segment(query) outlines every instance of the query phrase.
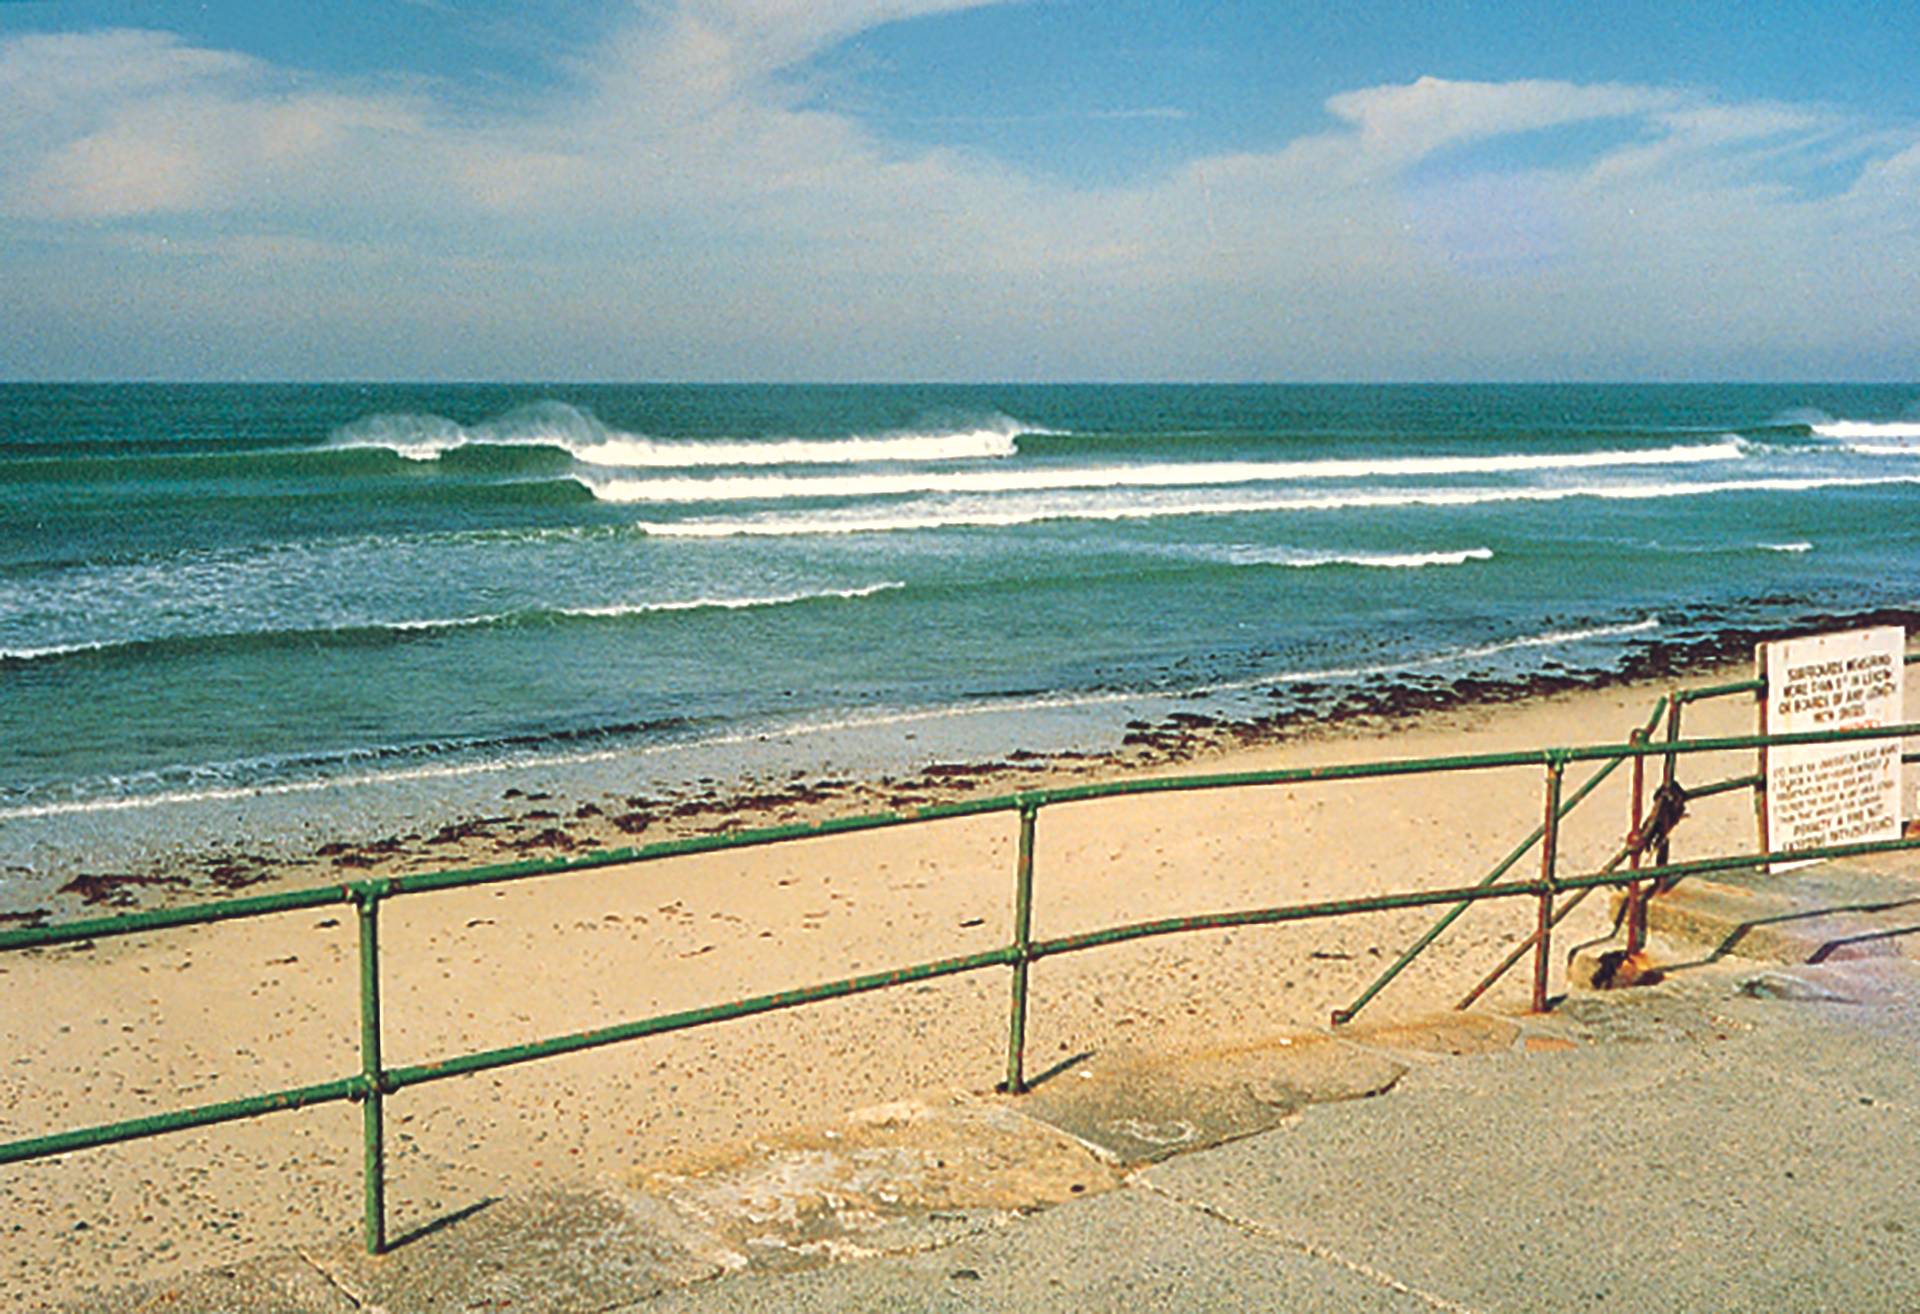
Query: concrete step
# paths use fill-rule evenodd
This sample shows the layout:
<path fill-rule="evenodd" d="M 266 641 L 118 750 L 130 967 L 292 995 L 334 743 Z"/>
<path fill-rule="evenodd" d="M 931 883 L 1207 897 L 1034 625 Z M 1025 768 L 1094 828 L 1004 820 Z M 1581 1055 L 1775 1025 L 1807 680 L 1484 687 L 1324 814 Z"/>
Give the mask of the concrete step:
<path fill-rule="evenodd" d="M 1783 963 L 1812 963 L 1874 957 L 1920 958 L 1920 884 L 1912 855 L 1899 855 L 1838 861 L 1777 873 L 1755 868 L 1719 873 L 1714 879 L 1690 879 L 1650 900 L 1648 929 L 1683 949 L 1684 961 L 1711 960 L 1729 956 Z"/>

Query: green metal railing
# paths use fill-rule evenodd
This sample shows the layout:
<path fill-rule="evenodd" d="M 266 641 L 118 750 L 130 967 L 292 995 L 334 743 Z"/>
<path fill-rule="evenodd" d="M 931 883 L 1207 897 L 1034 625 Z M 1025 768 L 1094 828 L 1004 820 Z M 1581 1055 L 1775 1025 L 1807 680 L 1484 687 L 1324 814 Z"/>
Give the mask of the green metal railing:
<path fill-rule="evenodd" d="M 12 1163 L 337 1101 L 362 1103 L 364 1235 L 370 1253 L 386 1249 L 383 1100 L 408 1087 L 719 1022 L 987 968 L 1011 968 L 1006 1091 L 1022 1093 L 1030 965 L 1038 960 L 1154 936 L 1524 897 L 1536 899 L 1534 1003 L 1544 1007 L 1555 896 L 1794 858 L 1840 857 L 1920 848 L 1920 840 L 1879 841 L 1616 870 L 1618 862 L 1570 878 L 1556 871 L 1559 821 L 1611 768 L 1660 756 L 1670 775 L 1679 756 L 1920 735 L 1920 724 L 1802 734 L 1681 740 L 1671 718 L 1672 737 L 1656 743 L 1639 731 L 1626 743 L 1076 785 L 882 814 L 664 842 L 578 857 L 379 878 L 183 907 L 0 930 L 0 951 L 40 947 L 350 903 L 358 913 L 361 1060 L 358 1072 L 328 1081 L 0 1144 L 0 1163 Z M 1011 938 L 1003 947 L 414 1065 L 387 1067 L 382 1058 L 378 913 L 384 901 L 407 895 L 594 871 L 622 865 L 954 818 L 1016 812 L 1019 825 Z M 1037 817 L 1042 808 L 1126 796 L 1257 786 L 1297 785 L 1523 767 L 1543 768 L 1547 780 L 1538 879 L 1499 880 L 1535 840 L 1530 840 L 1489 878 L 1475 885 L 1164 918 L 1040 940 L 1031 938 Z M 1605 768 L 1564 803 L 1561 782 L 1570 764 L 1605 763 Z"/>
<path fill-rule="evenodd" d="M 1664 719 L 1668 745 L 1681 740 L 1682 715 L 1686 705 L 1743 694 L 1764 700 L 1767 679 L 1758 677 L 1713 685 L 1671 689 L 1655 701 L 1643 725 L 1632 730 L 1629 742 L 1645 743 Z M 1600 870 L 1610 872 L 1624 862 L 1637 869 L 1648 846 L 1654 848 L 1656 864 L 1667 866 L 1670 855 L 1669 840 L 1677 815 L 1663 821 L 1650 835 L 1643 831 L 1644 765 L 1646 754 L 1633 756 L 1633 780 L 1630 790 L 1630 817 L 1624 842 Z M 1760 746 L 1760 771 L 1682 789 L 1677 778 L 1677 754 L 1663 751 L 1662 793 L 1671 803 L 1693 801 L 1743 789 L 1753 790 L 1759 847 L 1766 847 L 1764 744 Z M 1444 914 L 1347 1006 L 1331 1014 L 1335 1026 L 1350 1021 L 1472 905 L 1464 899 Z M 1575 893 L 1455 1004 L 1459 1010 L 1469 1008 L 1593 892 L 1588 887 Z M 1549 835 L 1550 830 L 1591 794 L 1624 759 L 1611 759 L 1562 806 L 1518 844 L 1480 883 L 1491 886 Z M 1628 953 L 1643 949 L 1646 936 L 1646 898 L 1653 888 L 1629 881 L 1629 897 L 1625 910 Z M 1920 665 L 1920 651 L 1903 654 L 1905 666 Z M 1920 753 L 1905 753 L 1902 764 L 1920 763 Z M 1536 986 L 1536 1008 L 1540 1006 L 1540 988 Z"/>

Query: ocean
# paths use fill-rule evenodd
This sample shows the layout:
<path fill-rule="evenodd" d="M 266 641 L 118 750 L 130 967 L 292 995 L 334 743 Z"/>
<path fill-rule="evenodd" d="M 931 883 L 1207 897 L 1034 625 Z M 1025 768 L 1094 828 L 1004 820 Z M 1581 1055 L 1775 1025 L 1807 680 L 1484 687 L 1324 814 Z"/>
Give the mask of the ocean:
<path fill-rule="evenodd" d="M 1065 750 L 1098 751 L 1176 713 L 1245 719 L 1364 688 L 1616 671 L 1650 645 L 1920 602 L 1920 385 L 1266 386 L 0 384 L 0 906 L 29 906 L 71 870 L 135 866 L 206 847 L 301 851 L 329 838 L 437 824 L 482 811 L 509 787 L 574 800 Z"/>

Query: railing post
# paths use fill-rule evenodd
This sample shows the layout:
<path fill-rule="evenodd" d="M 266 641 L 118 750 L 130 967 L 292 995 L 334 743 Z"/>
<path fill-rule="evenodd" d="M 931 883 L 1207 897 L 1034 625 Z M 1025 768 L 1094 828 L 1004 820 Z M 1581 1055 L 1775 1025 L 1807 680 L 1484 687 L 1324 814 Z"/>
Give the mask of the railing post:
<path fill-rule="evenodd" d="M 1669 691 L 1666 739 L 1669 746 L 1678 742 L 1681 734 L 1682 700 L 1678 688 Z M 1670 797 L 1677 778 L 1677 754 L 1670 750 L 1664 756 L 1662 780 L 1662 797 Z M 1665 867 L 1670 861 L 1670 827 L 1663 826 L 1657 847 L 1655 861 L 1657 866 Z"/>
<path fill-rule="evenodd" d="M 367 1253 L 377 1256 L 385 1250 L 381 1022 L 379 998 L 378 921 L 378 889 L 370 883 L 357 888 L 359 932 L 362 1077 L 366 1087 L 363 1102 L 363 1132 L 364 1234 Z"/>
<path fill-rule="evenodd" d="M 1769 771 L 1769 752 L 1764 742 L 1757 750 L 1757 779 L 1753 793 L 1758 850 L 1765 851 L 1770 847 L 1768 837 L 1770 826 L 1767 782 Z M 1757 733 L 1763 738 L 1769 734 L 1769 707 L 1770 691 L 1767 682 L 1763 646 L 1756 649 L 1756 674 L 1761 684 L 1755 695 L 1757 707 Z"/>
<path fill-rule="evenodd" d="M 1544 884 L 1538 902 L 1534 976 L 1532 994 L 1532 1012 L 1539 1013 L 1547 1011 L 1550 947 L 1559 829 L 1560 802 L 1565 763 L 1559 753 L 1549 757 L 1546 769 L 1544 815 L 1541 858 L 1541 878 Z"/>
<path fill-rule="evenodd" d="M 1641 831 L 1644 821 L 1645 756 L 1635 756 L 1632 762 L 1632 776 L 1628 838 L 1628 862 L 1630 870 L 1638 870 L 1641 864 Z M 1647 913 L 1644 883 L 1635 882 L 1627 887 L 1627 936 L 1626 951 L 1629 955 L 1641 952 L 1644 948 L 1647 929 Z M 1646 744 L 1647 734 L 1644 728 L 1635 728 L 1630 735 L 1630 744 L 1637 747 Z"/>
<path fill-rule="evenodd" d="M 1019 811 L 1019 830 L 1016 865 L 1013 950 L 1015 954 L 1012 970 L 1006 1093 L 1018 1095 L 1024 1092 L 1024 1038 L 1028 993 L 1028 977 L 1031 929 L 1034 836 L 1038 805 L 1022 802 Z"/>

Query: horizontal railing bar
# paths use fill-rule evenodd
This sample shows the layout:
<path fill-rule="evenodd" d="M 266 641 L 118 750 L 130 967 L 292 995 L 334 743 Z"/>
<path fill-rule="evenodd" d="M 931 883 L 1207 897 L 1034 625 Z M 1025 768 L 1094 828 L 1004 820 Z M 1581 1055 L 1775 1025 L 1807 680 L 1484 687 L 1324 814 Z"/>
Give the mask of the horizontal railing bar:
<path fill-rule="evenodd" d="M 1736 694 L 1764 692 L 1767 687 L 1767 680 L 1762 676 L 1714 686 L 1697 687 L 1678 691 L 1680 702 L 1687 703 Z M 1903 664 L 1907 666 L 1920 665 L 1920 650 L 1903 652 Z"/>
<path fill-rule="evenodd" d="M 1765 777 L 1758 773 L 1699 786 L 1686 786 L 1684 792 L 1688 800 L 1711 797 L 1719 794 L 1757 787 L 1765 783 Z"/>
<path fill-rule="evenodd" d="M 1010 946 L 955 958 L 946 959 L 635 1021 L 549 1039 L 458 1056 L 429 1063 L 386 1069 L 382 1074 L 381 1089 L 391 1091 L 428 1082 L 571 1053 L 653 1035 L 859 994 L 887 987 L 1013 963 L 1018 955 Z"/>
<path fill-rule="evenodd" d="M 659 842 L 644 846 L 594 851 L 567 859 L 538 859 L 400 876 L 376 877 L 294 891 L 144 911 L 82 921 L 0 930 L 0 950 L 53 945 L 77 940 L 99 938 L 359 900 L 365 897 L 381 898 L 591 871 L 655 860 L 768 845 L 775 843 L 1014 809 L 1019 806 L 1019 795 L 928 806 L 906 814 L 874 814 Z"/>
<path fill-rule="evenodd" d="M 1920 736 L 1920 723 L 1879 727 L 1625 744 L 1621 743 L 1203 775 L 1163 777 L 1068 786 L 924 807 L 905 814 L 878 814 L 667 841 L 634 848 L 593 852 L 576 858 L 543 860 L 370 879 L 297 891 L 126 914 L 117 917 L 0 931 L 0 950 L 49 945 L 354 900 L 439 891 L 594 870 L 677 857 L 1033 807 L 1148 794 L 1338 781 L 1641 757 L 1654 757 Z"/>
<path fill-rule="evenodd" d="M 1035 959 L 1165 934 L 1288 922 L 1427 906 L 1630 884 L 1651 879 L 1671 879 L 1780 861 L 1814 860 L 1920 849 L 1920 839 L 1899 839 L 1794 850 L 1782 850 L 1650 867 L 1625 872 L 1611 871 L 1612 863 L 1598 872 L 1546 881 L 1537 878 L 1500 884 L 1452 887 L 1267 908 L 1194 915 L 1127 924 L 1032 943 L 1029 955 Z"/>
<path fill-rule="evenodd" d="M 1544 882 L 1535 879 L 1501 884 L 1461 886 L 1276 907 L 1200 914 L 1133 923 L 1031 943 L 1030 956 L 1037 959 L 1166 934 L 1253 926 L 1516 896 L 1522 894 L 1538 895 L 1548 888 Z"/>
<path fill-rule="evenodd" d="M 353 1077 L 201 1106 L 0 1144 L 0 1164 L 24 1161 L 89 1148 L 343 1100 L 359 1099 L 366 1093 L 364 1077 Z"/>
<path fill-rule="evenodd" d="M 1654 879 L 1671 884 L 1687 877 L 1781 862 L 1813 861 L 1920 850 L 1920 838 L 1901 838 L 1891 840 L 1855 842 L 1800 849 L 1775 850 L 1643 867 L 1627 874 L 1630 880 Z M 1563 890 L 1618 882 L 1597 880 L 1590 876 L 1560 878 L 1556 883 Z"/>
<path fill-rule="evenodd" d="M 0 930 L 0 950 L 60 945 L 66 943 L 322 907 L 355 901 L 359 896 L 358 882 L 313 887 L 169 908 L 158 908 L 98 918 Z"/>
<path fill-rule="evenodd" d="M 1764 678 L 1752 678 L 1718 685 L 1692 688 L 1677 691 L 1678 701 L 1684 704 L 1725 696 L 1764 691 L 1768 684 Z"/>

